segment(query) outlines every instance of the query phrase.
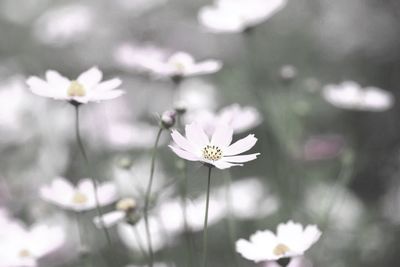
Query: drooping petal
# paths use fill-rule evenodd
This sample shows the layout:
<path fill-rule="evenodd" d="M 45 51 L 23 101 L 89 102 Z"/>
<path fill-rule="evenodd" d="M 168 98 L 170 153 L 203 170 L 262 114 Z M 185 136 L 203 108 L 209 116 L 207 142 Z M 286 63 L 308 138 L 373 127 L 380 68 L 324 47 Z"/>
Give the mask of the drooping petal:
<path fill-rule="evenodd" d="M 191 161 L 199 161 L 199 157 L 191 153 L 178 148 L 174 147 L 170 145 L 169 147 L 172 149 L 175 154 L 184 159 Z"/>
<path fill-rule="evenodd" d="M 102 82 L 97 86 L 96 86 L 95 90 L 98 91 L 104 92 L 107 91 L 112 90 L 117 88 L 121 85 L 122 81 L 118 78 L 116 78 Z"/>
<path fill-rule="evenodd" d="M 233 130 L 232 128 L 224 124 L 219 124 L 221 125 L 218 125 L 211 139 L 211 142 L 212 144 L 217 146 L 224 150 L 232 142 Z"/>
<path fill-rule="evenodd" d="M 195 153 L 196 148 L 184 137 L 177 131 L 175 130 L 173 130 L 171 134 L 171 136 L 173 140 L 178 146 L 184 150 L 189 151 L 195 154 L 194 151 Z"/>
<path fill-rule="evenodd" d="M 223 157 L 223 160 L 228 162 L 237 163 L 242 163 L 250 161 L 256 159 L 259 154 L 260 156 L 260 153 L 253 153 L 255 154 L 241 155 L 235 156 Z"/>
<path fill-rule="evenodd" d="M 97 67 L 93 67 L 88 70 L 82 73 L 77 79 L 77 81 L 85 87 L 85 89 L 90 90 L 100 82 L 102 78 L 102 73 Z"/>
<path fill-rule="evenodd" d="M 209 144 L 209 139 L 205 132 L 204 131 L 197 123 L 192 123 L 188 125 L 186 125 L 185 130 L 186 136 L 189 142 L 196 146 L 196 148 L 200 150 L 204 148 L 205 146 Z"/>
<path fill-rule="evenodd" d="M 231 163 L 221 160 L 217 161 L 210 163 L 213 164 L 216 168 L 221 169 L 225 169 L 235 166 L 243 166 L 243 164 L 237 164 Z"/>
<path fill-rule="evenodd" d="M 257 140 L 253 134 L 251 134 L 246 137 L 237 141 L 233 144 L 228 147 L 224 150 L 224 155 L 228 156 L 233 155 L 237 155 L 247 151 L 253 147 L 256 144 Z"/>

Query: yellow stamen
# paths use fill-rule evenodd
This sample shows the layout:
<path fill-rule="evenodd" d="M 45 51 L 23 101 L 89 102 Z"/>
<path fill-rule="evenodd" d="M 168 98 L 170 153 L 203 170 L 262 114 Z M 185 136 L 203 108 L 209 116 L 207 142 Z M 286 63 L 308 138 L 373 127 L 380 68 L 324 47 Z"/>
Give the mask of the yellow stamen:
<path fill-rule="evenodd" d="M 67 91 L 68 96 L 73 97 L 80 97 L 85 96 L 86 92 L 84 87 L 83 85 L 76 81 L 72 81 Z"/>
<path fill-rule="evenodd" d="M 76 204 L 85 204 L 88 200 L 88 199 L 85 195 L 80 192 L 76 192 L 72 199 L 72 202 Z"/>
<path fill-rule="evenodd" d="M 289 247 L 283 244 L 279 244 L 274 248 L 273 253 L 277 256 L 282 256 L 286 254 L 286 253 L 290 251 Z"/>
<path fill-rule="evenodd" d="M 22 249 L 18 254 L 19 257 L 22 258 L 27 258 L 31 256 L 31 253 L 26 249 Z"/>
<path fill-rule="evenodd" d="M 131 198 L 126 198 L 117 202 L 116 207 L 116 209 L 121 211 L 126 212 L 133 211 L 136 207 L 137 205 L 135 200 Z"/>
<path fill-rule="evenodd" d="M 221 159 L 223 155 L 222 156 L 222 152 L 220 148 L 216 146 L 212 145 L 208 145 L 202 150 L 203 156 L 203 158 L 207 160 L 216 161 Z"/>

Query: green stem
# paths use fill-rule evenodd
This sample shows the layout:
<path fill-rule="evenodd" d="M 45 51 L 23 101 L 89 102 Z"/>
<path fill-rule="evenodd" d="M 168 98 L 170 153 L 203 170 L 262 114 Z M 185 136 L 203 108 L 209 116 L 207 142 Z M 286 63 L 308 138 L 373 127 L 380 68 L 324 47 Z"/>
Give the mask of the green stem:
<path fill-rule="evenodd" d="M 210 192 L 211 178 L 211 172 L 212 168 L 213 167 L 209 166 L 208 173 L 207 193 L 206 201 L 205 214 L 204 222 L 203 239 L 203 265 L 201 266 L 206 267 L 207 265 L 207 237 L 208 225 L 208 221 L 209 201 Z"/>
<path fill-rule="evenodd" d="M 80 131 L 80 122 L 79 109 L 79 105 L 75 105 L 75 115 L 76 113 L 75 128 L 76 138 L 78 145 L 86 164 L 89 171 L 90 172 L 91 171 L 90 164 L 88 157 L 81 138 Z M 97 183 L 93 175 L 91 173 L 90 178 L 92 182 L 94 190 L 96 209 L 100 222 L 102 229 L 103 229 L 109 246 L 111 246 L 111 239 L 108 231 L 104 224 L 103 220 L 102 219 L 102 213 L 98 197 Z"/>
<path fill-rule="evenodd" d="M 145 224 L 147 240 L 148 241 L 149 261 L 149 267 L 152 267 L 154 262 L 154 253 L 153 253 L 151 237 L 148 218 L 148 211 L 151 193 L 151 191 L 153 180 L 155 168 L 157 149 L 159 142 L 163 129 L 164 128 L 160 127 L 156 139 L 153 149 L 152 154 L 149 182 L 147 188 L 146 195 L 145 195 L 144 216 Z"/>
<path fill-rule="evenodd" d="M 89 253 L 88 248 L 85 246 L 84 241 L 84 229 L 82 229 L 82 226 L 79 218 L 80 214 L 81 213 L 76 212 L 75 215 L 75 219 L 77 227 L 78 232 L 79 252 L 79 258 L 82 266 L 90 266 L 89 262 L 88 264 L 88 259 Z"/>

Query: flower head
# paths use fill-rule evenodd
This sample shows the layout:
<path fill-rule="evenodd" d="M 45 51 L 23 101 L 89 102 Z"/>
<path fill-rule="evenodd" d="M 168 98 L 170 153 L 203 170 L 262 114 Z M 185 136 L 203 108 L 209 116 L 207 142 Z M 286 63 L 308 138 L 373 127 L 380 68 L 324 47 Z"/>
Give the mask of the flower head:
<path fill-rule="evenodd" d="M 234 166 L 242 166 L 242 163 L 256 159 L 259 153 L 244 155 L 238 155 L 247 151 L 253 147 L 258 140 L 251 134 L 244 138 L 239 140 L 231 145 L 233 133 L 232 128 L 224 124 L 218 125 L 210 139 L 199 124 L 193 123 L 185 126 L 186 137 L 183 137 L 178 131 L 173 130 L 171 134 L 176 146 L 170 145 L 170 148 L 181 158 L 191 161 L 199 161 L 216 167 L 220 169 L 225 169 Z"/>
<path fill-rule="evenodd" d="M 0 266 L 27 266 L 32 267 L 37 266 L 37 260 L 61 247 L 65 241 L 65 234 L 61 227 L 57 226 L 49 226 L 42 224 L 37 224 L 27 229 L 20 221 L 12 221 L 2 229 L 7 232 L 7 236 L 1 236 L 0 243 L 1 250 L 0 251 Z"/>
<path fill-rule="evenodd" d="M 116 60 L 121 64 L 127 67 L 149 72 L 158 77 L 165 77 L 175 79 L 179 79 L 190 76 L 195 76 L 214 73 L 219 71 L 222 67 L 222 63 L 220 61 L 211 59 L 200 62 L 196 62 L 192 55 L 185 52 L 178 52 L 168 56 L 167 52 L 152 46 L 142 47 L 130 46 L 125 44 L 118 48 L 115 54 Z"/>
<path fill-rule="evenodd" d="M 241 239 L 236 242 L 236 250 L 245 258 L 256 262 L 269 261 L 273 261 L 285 258 L 300 256 L 314 244 L 320 238 L 321 233 L 317 226 L 313 225 L 309 225 L 304 230 L 301 224 L 290 221 L 278 225 L 276 235 L 268 230 L 257 232 L 251 236 L 249 241 Z"/>
<path fill-rule="evenodd" d="M 286 5 L 287 0 L 216 0 L 213 6 L 206 6 L 201 9 L 198 16 L 200 23 L 212 32 L 221 33 L 228 32 L 243 32 L 262 23 L 279 11 Z"/>
<path fill-rule="evenodd" d="M 51 184 L 40 187 L 40 194 L 41 198 L 56 205 L 69 210 L 73 210 L 79 212 L 94 209 L 96 206 L 95 192 L 92 181 L 87 178 L 80 181 L 76 187 L 74 186 L 67 180 L 59 177 L 53 180 Z M 113 202 L 117 199 L 116 186 L 109 182 L 97 185 L 97 194 L 99 202 L 99 205 L 104 206 Z"/>
<path fill-rule="evenodd" d="M 246 131 L 259 125 L 262 120 L 259 112 L 255 108 L 248 106 L 242 107 L 237 104 L 233 104 L 222 108 L 218 113 L 214 113 L 207 111 L 202 110 L 188 116 L 188 120 L 195 122 L 201 125 L 201 126 L 210 137 L 215 130 L 218 124 L 224 124 L 228 125 L 233 129 L 234 133 L 241 133 Z"/>
<path fill-rule="evenodd" d="M 116 78 L 102 82 L 103 73 L 96 67 L 92 67 L 92 68 L 84 72 L 75 80 L 70 80 L 57 72 L 52 70 L 46 71 L 46 80 L 33 76 L 27 79 L 27 83 L 33 93 L 40 96 L 47 97 L 59 100 L 63 100 L 78 104 L 84 104 L 92 101 L 96 102 L 113 99 L 121 96 L 124 92 L 121 90 L 113 90 L 120 86 L 122 80 Z"/>
<path fill-rule="evenodd" d="M 388 109 L 393 106 L 394 100 L 392 94 L 381 89 L 373 87 L 369 87 L 363 88 L 358 84 L 352 81 L 346 81 L 338 85 L 326 85 L 323 89 L 323 96 L 326 101 L 335 106 L 339 108 L 354 110 L 369 111 L 384 111 Z"/>

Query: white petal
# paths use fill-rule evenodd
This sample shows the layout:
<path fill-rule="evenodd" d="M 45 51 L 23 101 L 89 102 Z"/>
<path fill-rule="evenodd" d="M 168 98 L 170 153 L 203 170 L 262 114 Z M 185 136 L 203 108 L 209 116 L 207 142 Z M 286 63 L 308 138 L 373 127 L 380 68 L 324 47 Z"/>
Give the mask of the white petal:
<path fill-rule="evenodd" d="M 246 137 L 237 141 L 233 144 L 228 147 L 224 150 L 224 155 L 228 156 L 240 154 L 247 151 L 253 147 L 256 143 L 257 142 L 257 138 L 255 138 L 253 134 L 251 134 Z"/>
<path fill-rule="evenodd" d="M 121 85 L 122 81 L 120 79 L 116 78 L 102 82 L 97 86 L 96 86 L 95 90 L 98 91 L 103 91 L 101 92 L 112 90 L 117 88 Z"/>
<path fill-rule="evenodd" d="M 192 123 L 188 125 L 186 125 L 185 130 L 186 136 L 189 142 L 196 146 L 198 150 L 202 150 L 205 146 L 209 144 L 209 140 L 203 129 L 196 123 Z"/>
<path fill-rule="evenodd" d="M 175 147 L 171 146 L 169 146 L 173 151 L 175 154 L 184 159 L 191 161 L 198 161 L 201 159 L 195 155 L 191 153 Z"/>
<path fill-rule="evenodd" d="M 89 98 L 92 101 L 98 101 L 109 100 L 117 98 L 123 95 L 125 92 L 121 90 L 112 90 L 103 92 L 95 91 L 91 91 Z"/>
<path fill-rule="evenodd" d="M 54 98 L 55 96 L 54 91 L 53 93 L 48 83 L 37 77 L 33 76 L 29 78 L 28 78 L 26 82 L 30 88 L 31 91 L 35 94 L 39 96 L 48 97 Z"/>
<path fill-rule="evenodd" d="M 101 218 L 102 222 L 100 221 L 100 217 L 96 216 L 93 220 L 93 221 L 97 228 L 102 228 L 103 225 L 107 228 L 114 226 L 116 224 L 121 221 L 125 218 L 125 213 L 122 211 L 115 211 L 104 214 Z"/>
<path fill-rule="evenodd" d="M 257 158 L 258 155 L 260 155 L 260 153 L 256 153 L 254 154 L 243 155 L 235 156 L 223 157 L 223 160 L 232 163 L 242 163 L 246 162 L 251 161 Z"/>
<path fill-rule="evenodd" d="M 217 161 L 210 163 L 212 164 L 219 169 L 225 169 L 235 166 L 243 166 L 243 164 L 237 164 L 231 163 L 221 160 Z"/>
<path fill-rule="evenodd" d="M 211 142 L 212 144 L 217 146 L 221 148 L 224 151 L 226 147 L 228 147 L 232 140 L 233 133 L 233 129 L 228 126 L 224 124 L 219 124 L 221 125 L 217 125 L 217 127 L 212 137 Z"/>
<path fill-rule="evenodd" d="M 77 79 L 78 82 L 82 84 L 85 88 L 85 89 L 90 90 L 100 82 L 102 78 L 102 72 L 96 67 L 92 67 L 92 68 L 82 73 Z"/>
<path fill-rule="evenodd" d="M 190 142 L 177 131 L 176 130 L 172 130 L 171 136 L 173 140 L 176 144 L 177 145 L 184 150 L 192 152 L 194 155 L 196 149 Z"/>
<path fill-rule="evenodd" d="M 200 63 L 198 63 L 186 73 L 186 75 L 190 76 L 191 75 L 195 75 L 208 74 L 217 72 L 222 68 L 222 64 L 220 61 L 212 60 L 208 60 Z"/>

